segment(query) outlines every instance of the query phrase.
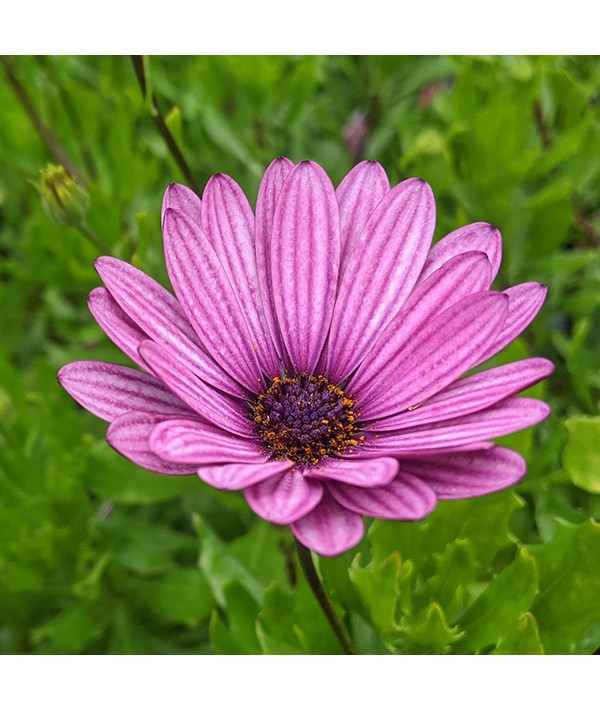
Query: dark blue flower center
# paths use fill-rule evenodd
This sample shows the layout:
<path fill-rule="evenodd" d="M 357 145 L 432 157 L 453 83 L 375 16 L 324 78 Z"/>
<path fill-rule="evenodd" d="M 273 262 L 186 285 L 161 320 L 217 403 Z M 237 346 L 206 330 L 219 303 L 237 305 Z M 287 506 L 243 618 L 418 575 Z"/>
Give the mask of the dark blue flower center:
<path fill-rule="evenodd" d="M 272 450 L 276 458 L 286 458 L 295 462 L 316 464 L 322 458 L 339 454 L 362 441 L 357 424 L 358 415 L 354 409 L 354 403 L 339 386 L 332 385 L 324 376 L 306 375 L 296 375 L 290 377 L 274 378 L 269 387 L 252 404 L 253 418 L 259 435 L 268 449 Z"/>

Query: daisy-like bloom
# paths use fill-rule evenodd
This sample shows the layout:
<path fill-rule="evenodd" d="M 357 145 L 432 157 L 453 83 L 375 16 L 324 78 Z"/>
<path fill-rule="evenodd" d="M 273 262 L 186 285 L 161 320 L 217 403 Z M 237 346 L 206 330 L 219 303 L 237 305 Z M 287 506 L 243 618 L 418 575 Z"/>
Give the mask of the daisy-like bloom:
<path fill-rule="evenodd" d="M 289 527 L 300 542 L 320 555 L 334 556 L 356 545 L 364 534 L 364 516 L 407 521 L 423 519 L 439 500 L 479 496 L 511 486 L 525 475 L 525 462 L 520 455 L 488 440 L 536 424 L 550 413 L 546 403 L 514 395 L 551 374 L 554 365 L 542 358 L 531 358 L 461 377 L 497 353 L 522 332 L 543 305 L 546 289 L 538 283 L 524 283 L 499 293 L 490 289 L 501 262 L 501 238 L 497 229 L 483 222 L 457 229 L 431 247 L 435 220 L 434 198 L 428 183 L 414 177 L 391 188 L 383 168 L 376 162 L 360 162 L 335 190 L 325 171 L 315 162 L 293 163 L 282 157 L 270 164 L 261 183 L 255 214 L 240 187 L 225 174 L 212 176 L 201 199 L 183 185 L 168 186 L 161 215 L 166 261 L 175 296 L 135 267 L 112 257 L 101 257 L 95 264 L 105 286 L 90 292 L 89 309 L 105 332 L 141 369 L 94 361 L 72 362 L 61 369 L 58 380 L 79 404 L 110 423 L 106 437 L 115 450 L 144 468 L 166 474 L 198 474 L 202 480 L 219 489 L 242 490 L 249 506 L 263 519 Z"/>

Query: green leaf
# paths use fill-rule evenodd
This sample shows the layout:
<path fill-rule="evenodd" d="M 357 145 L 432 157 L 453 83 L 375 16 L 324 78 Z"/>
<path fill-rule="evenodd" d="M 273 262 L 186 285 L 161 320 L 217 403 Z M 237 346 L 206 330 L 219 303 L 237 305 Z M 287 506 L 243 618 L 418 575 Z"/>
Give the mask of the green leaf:
<path fill-rule="evenodd" d="M 600 494 L 600 417 L 589 417 L 577 415 L 569 417 L 565 422 L 569 435 L 568 441 L 563 454 L 563 461 L 565 469 L 571 481 L 580 488 L 591 493 Z"/>
<path fill-rule="evenodd" d="M 496 649 L 490 653 L 495 654 L 530 655 L 544 655 L 544 650 L 540 640 L 538 627 L 535 618 L 532 613 L 527 612 L 519 621 L 515 629 L 500 641 Z"/>
<path fill-rule="evenodd" d="M 210 624 L 210 635 L 214 650 L 217 654 L 255 654 L 260 653 L 261 649 L 256 632 L 256 622 L 260 608 L 253 597 L 244 587 L 235 581 L 231 581 L 225 585 L 223 593 L 225 597 L 224 606 L 228 620 L 227 624 L 223 623 L 217 614 L 213 613 Z"/>
<path fill-rule="evenodd" d="M 380 563 L 371 562 L 365 567 L 360 566 L 361 556 L 357 555 L 349 572 L 351 579 L 369 612 L 373 622 L 380 630 L 393 629 L 396 623 L 396 610 L 400 589 L 399 585 L 400 571 L 402 565 L 400 557 L 396 552 Z"/>
<path fill-rule="evenodd" d="M 455 652 L 477 652 L 489 645 L 498 645 L 504 638 L 508 631 L 513 629 L 524 614 L 529 611 L 531 604 L 537 593 L 537 584 L 536 567 L 532 556 L 525 550 L 520 550 L 515 559 L 505 570 L 494 578 L 475 601 L 456 621 L 460 628 L 466 632 L 465 636 L 455 648 Z"/>
<path fill-rule="evenodd" d="M 415 618 L 407 617 L 402 618 L 396 627 L 397 631 L 384 633 L 384 641 L 397 652 L 405 654 L 424 654 L 441 653 L 445 651 L 447 647 L 463 637 L 464 633 L 457 627 L 449 627 L 444 612 L 437 603 L 432 603 Z"/>
<path fill-rule="evenodd" d="M 527 547 L 539 570 L 539 594 L 531 610 L 538 621 L 540 636 L 545 650 L 551 654 L 592 653 L 599 641 L 592 634 L 588 638 L 587 645 L 582 646 L 581 641 L 589 630 L 600 621 L 599 602 L 600 596 L 600 578 L 598 574 L 598 561 L 600 557 L 600 525 L 592 521 L 575 524 L 558 521 L 554 538 L 547 544 Z"/>

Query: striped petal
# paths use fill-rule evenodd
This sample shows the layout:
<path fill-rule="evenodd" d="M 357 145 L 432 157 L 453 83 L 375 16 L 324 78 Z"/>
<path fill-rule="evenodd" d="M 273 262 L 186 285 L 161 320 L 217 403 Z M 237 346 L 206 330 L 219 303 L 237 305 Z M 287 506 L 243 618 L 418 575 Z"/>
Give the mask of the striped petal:
<path fill-rule="evenodd" d="M 263 463 L 269 459 L 270 453 L 266 453 L 252 440 L 233 436 L 205 423 L 187 419 L 173 419 L 158 424 L 151 433 L 149 442 L 151 450 L 160 457 L 168 461 L 184 463 L 193 462 L 204 465 L 235 462 L 246 463 Z"/>
<path fill-rule="evenodd" d="M 229 279 L 246 322 L 252 343 L 262 370 L 271 377 L 280 373 L 281 367 L 275 348 L 272 342 L 260 298 L 257 274 L 254 237 L 254 215 L 246 197 L 240 187 L 229 177 L 221 173 L 212 177 L 207 184 L 203 197 L 202 228 L 215 251 Z"/>
<path fill-rule="evenodd" d="M 339 212 L 333 187 L 326 173 L 316 163 L 305 161 L 294 168 L 282 187 L 273 220 L 271 248 L 271 269 L 275 308 L 279 325 L 290 362 L 297 372 L 313 372 L 324 345 L 331 320 L 337 287 L 340 253 Z"/>
<path fill-rule="evenodd" d="M 439 499 L 455 499 L 472 497 L 492 493 L 516 484 L 526 474 L 526 462 L 520 455 L 512 450 L 497 446 L 488 451 L 430 457 L 417 460 L 402 460 L 401 466 L 402 470 L 412 474 L 427 484 L 435 493 Z"/>
<path fill-rule="evenodd" d="M 384 485 L 390 482 L 398 473 L 398 460 L 393 458 L 380 458 L 357 461 L 347 460 L 330 460 L 321 465 L 310 467 L 305 471 L 305 475 L 325 481 L 337 481 L 362 487 L 375 487 Z"/>
<path fill-rule="evenodd" d="M 399 520 L 420 520 L 432 511 L 436 504 L 436 497 L 432 489 L 420 479 L 408 473 L 401 467 L 400 474 L 385 486 L 370 488 L 364 488 L 343 484 L 331 483 L 327 485 L 328 491 L 340 505 L 356 513 L 384 519 Z"/>
<path fill-rule="evenodd" d="M 512 363 L 482 372 L 457 381 L 446 388 L 420 406 L 373 423 L 369 428 L 374 431 L 389 431 L 442 421 L 482 410 L 533 385 L 554 372 L 554 365 L 548 360 L 541 358 L 533 358 Z"/>
<path fill-rule="evenodd" d="M 485 288 L 490 286 L 498 272 L 501 263 L 502 253 L 502 245 L 500 232 L 494 227 L 487 223 L 480 222 L 470 224 L 460 228 L 447 235 L 434 245 L 428 255 L 419 279 L 419 284 L 431 274 L 457 255 L 470 251 L 483 251 L 487 256 L 491 265 L 490 279 Z"/>
<path fill-rule="evenodd" d="M 244 437 L 252 437 L 253 433 L 250 422 L 245 417 L 245 412 L 240 404 L 226 395 L 215 390 L 196 377 L 186 367 L 159 345 L 151 341 L 144 341 L 140 347 L 140 353 L 149 368 L 165 385 L 191 408 L 211 423 L 228 431 Z"/>
<path fill-rule="evenodd" d="M 352 391 L 358 399 L 375 383 L 379 382 L 381 370 L 397 357 L 398 353 L 425 324 L 465 297 L 484 290 L 490 274 L 490 265 L 486 255 L 480 252 L 469 252 L 452 258 L 420 285 L 409 298 L 405 305 L 379 337 L 352 379 Z"/>
<path fill-rule="evenodd" d="M 318 505 L 323 493 L 322 485 L 315 480 L 305 477 L 300 469 L 296 468 L 273 476 L 249 487 L 244 489 L 244 495 L 249 506 L 261 517 L 276 524 L 284 525 L 289 524 L 304 516 Z"/>
<path fill-rule="evenodd" d="M 294 464 L 286 460 L 279 460 L 258 464 L 250 464 L 234 463 L 221 466 L 203 467 L 198 470 L 199 477 L 206 483 L 219 489 L 228 490 L 238 490 L 245 489 L 275 476 L 291 470 Z"/>
<path fill-rule="evenodd" d="M 382 166 L 374 161 L 363 161 L 354 167 L 344 178 L 336 190 L 336 196 L 339 204 L 341 235 L 341 270 L 342 274 L 356 245 L 360 235 L 375 207 L 390 190 L 389 180 Z"/>
<path fill-rule="evenodd" d="M 186 186 L 174 183 L 169 185 L 164 195 L 161 211 L 161 225 L 167 209 L 173 209 L 183 213 L 200 227 L 202 224 L 202 203 L 198 195 Z"/>
<path fill-rule="evenodd" d="M 425 425 L 388 434 L 382 434 L 377 438 L 369 439 L 368 443 L 369 449 L 390 456 L 399 456 L 408 452 L 426 452 L 442 447 L 467 445 L 471 443 L 506 435 L 533 425 L 545 419 L 551 413 L 547 404 L 541 401 L 528 398 L 510 398 L 494 406 L 477 413 L 430 425 Z"/>
<path fill-rule="evenodd" d="M 319 505 L 307 515 L 291 524 L 290 528 L 295 537 L 305 546 L 319 555 L 327 557 L 336 556 L 352 548 L 359 543 L 364 534 L 364 523 L 361 516 L 346 509 L 339 505 L 332 497 L 325 493 Z"/>
<path fill-rule="evenodd" d="M 547 294 L 547 287 L 535 282 L 530 282 L 514 286 L 507 289 L 503 292 L 508 298 L 508 313 L 502 329 L 486 351 L 480 357 L 478 364 L 483 362 L 497 353 L 521 334 L 533 320 L 543 305 Z"/>
<path fill-rule="evenodd" d="M 506 316 L 507 300 L 504 295 L 492 292 L 483 292 L 466 298 L 455 304 L 428 323 L 384 365 L 380 367 L 379 377 L 361 389 L 359 407 L 362 419 L 368 420 L 393 414 L 415 405 L 430 397 L 455 380 L 475 365 L 489 342 L 500 329 Z"/>
<path fill-rule="evenodd" d="M 198 465 L 167 462 L 156 455 L 149 447 L 149 438 L 152 431 L 157 424 L 167 418 L 165 416 L 144 412 L 131 411 L 120 416 L 110 425 L 107 434 L 107 439 L 110 445 L 119 453 L 136 464 L 148 470 L 160 473 L 174 475 L 190 474 L 195 473 Z"/>
<path fill-rule="evenodd" d="M 88 306 L 96 321 L 112 341 L 135 363 L 145 368 L 144 364 L 138 353 L 138 349 L 141 342 L 149 336 L 134 323 L 117 303 L 106 288 L 98 287 L 91 291 L 88 298 Z"/>
<path fill-rule="evenodd" d="M 260 389 L 262 379 L 252 340 L 229 279 L 207 238 L 194 222 L 181 213 L 168 209 L 165 214 L 163 228 L 166 261 L 170 280 L 187 317 L 212 357 L 239 382 L 255 393 Z"/>
<path fill-rule="evenodd" d="M 112 257 L 102 257 L 95 261 L 96 269 L 113 297 L 126 314 L 151 338 L 184 363 L 197 375 L 206 382 L 228 393 L 240 396 L 244 396 L 244 390 L 222 370 L 206 352 L 176 298 L 163 287 L 144 273 L 127 263 Z"/>
<path fill-rule="evenodd" d="M 333 381 L 339 381 L 348 376 L 363 359 L 373 342 L 398 312 L 411 292 L 420 273 L 430 245 L 435 223 L 435 205 L 430 186 L 420 179 L 410 179 L 396 186 L 381 200 L 362 231 L 350 256 L 339 287 L 331 328 L 328 349 L 327 371 Z"/>
<path fill-rule="evenodd" d="M 102 419 L 111 422 L 126 412 L 134 410 L 144 412 L 175 416 L 196 416 L 193 412 L 178 398 L 153 376 L 128 367 L 99 361 L 78 361 L 63 366 L 58 373 L 58 380 L 62 387 L 83 407 Z"/>

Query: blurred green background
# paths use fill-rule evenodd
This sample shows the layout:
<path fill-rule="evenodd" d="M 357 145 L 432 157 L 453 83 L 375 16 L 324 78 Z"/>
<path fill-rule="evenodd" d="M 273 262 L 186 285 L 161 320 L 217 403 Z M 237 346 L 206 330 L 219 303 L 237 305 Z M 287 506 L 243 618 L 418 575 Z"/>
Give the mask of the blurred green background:
<path fill-rule="evenodd" d="M 144 99 L 128 57 L 4 57 L 0 71 L 0 647 L 3 653 L 340 653 L 340 649 L 297 568 L 289 532 L 257 520 L 239 494 L 216 492 L 194 478 L 175 479 L 145 472 L 116 455 L 104 441 L 105 424 L 81 409 L 56 384 L 56 370 L 77 358 L 127 362 L 102 333 L 85 307 L 87 293 L 100 283 L 91 262 L 103 252 L 129 260 L 166 284 L 159 225 L 161 197 L 168 182 L 191 182 L 174 159 L 157 124 L 152 93 L 200 191 L 211 173 L 228 172 L 255 199 L 262 170 L 278 155 L 319 161 L 336 183 L 362 157 L 381 161 L 393 182 L 415 175 L 430 181 L 438 202 L 437 238 L 463 224 L 483 219 L 501 228 L 505 256 L 497 288 L 532 279 L 549 285 L 549 297 L 538 319 L 495 362 L 542 354 L 556 362 L 556 374 L 532 391 L 552 404 L 553 416 L 538 427 L 503 439 L 529 459 L 529 474 L 516 489 L 480 499 L 444 503 L 423 523 L 375 522 L 357 550 L 319 563 L 322 575 L 360 653 L 455 653 L 590 654 L 600 645 L 600 477 L 600 60 L 595 57 L 148 57 L 144 63 L 147 95 Z M 40 169 L 62 162 L 90 197 L 84 226 L 57 225 L 43 208 L 39 190 Z"/>

